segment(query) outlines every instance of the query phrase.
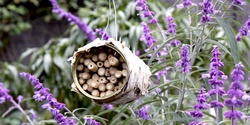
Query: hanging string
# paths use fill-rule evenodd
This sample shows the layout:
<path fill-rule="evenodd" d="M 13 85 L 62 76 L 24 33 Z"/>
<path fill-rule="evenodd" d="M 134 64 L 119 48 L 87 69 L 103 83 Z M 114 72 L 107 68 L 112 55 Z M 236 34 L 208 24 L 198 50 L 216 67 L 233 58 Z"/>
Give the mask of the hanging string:
<path fill-rule="evenodd" d="M 118 34 L 117 29 L 118 27 L 117 22 L 116 9 L 115 3 L 114 0 L 112 0 L 113 4 L 113 6 L 115 13 L 115 32 L 116 34 L 115 39 L 117 42 L 118 38 L 117 40 Z"/>
<path fill-rule="evenodd" d="M 109 4 L 108 17 L 108 21 L 103 34 L 101 39 L 102 41 L 106 32 L 107 34 L 107 30 L 110 22 L 111 8 L 111 1 L 109 0 Z"/>

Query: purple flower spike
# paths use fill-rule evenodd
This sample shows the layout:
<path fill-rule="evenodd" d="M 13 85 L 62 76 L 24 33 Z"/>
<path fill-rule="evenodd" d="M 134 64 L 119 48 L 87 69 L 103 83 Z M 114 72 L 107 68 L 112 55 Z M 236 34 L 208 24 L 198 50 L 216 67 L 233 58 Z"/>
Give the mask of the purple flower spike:
<path fill-rule="evenodd" d="M 136 114 L 140 117 L 145 120 L 149 120 L 148 111 L 148 106 L 146 105 L 141 108 L 142 109 L 136 110 Z"/>
<path fill-rule="evenodd" d="M 32 84 L 33 85 L 35 90 L 33 98 L 37 101 L 46 101 L 47 103 L 43 105 L 42 104 L 42 108 L 46 108 L 47 109 L 54 115 L 54 118 L 57 122 L 57 124 L 64 125 L 76 125 L 75 121 L 72 119 L 67 117 L 60 113 L 61 110 L 66 109 L 68 111 L 69 111 L 65 106 L 65 104 L 59 102 L 54 98 L 53 97 L 51 93 L 48 92 L 50 91 L 49 89 L 44 87 L 42 83 L 39 82 L 39 79 L 38 79 L 34 76 L 28 73 L 23 72 L 19 74 L 21 75 L 20 76 L 25 78 L 29 80 Z"/>
<path fill-rule="evenodd" d="M 4 89 L 3 83 L 0 82 L 0 104 L 5 103 L 3 102 L 10 101 L 12 99 L 14 98 L 10 95 L 9 94 L 9 90 L 5 88 Z"/>
<path fill-rule="evenodd" d="M 206 88 L 202 87 L 198 95 L 197 96 L 197 104 L 195 104 L 193 108 L 194 108 L 194 110 L 189 112 L 188 114 L 192 116 L 194 119 L 195 117 L 195 121 L 194 121 L 188 124 L 191 125 L 196 125 L 195 123 L 199 124 L 197 123 L 199 123 L 199 119 L 202 117 L 203 117 L 202 109 L 203 110 L 204 110 L 208 108 L 210 106 L 207 104 L 206 103 L 208 96 L 208 95 L 205 91 L 205 89 Z"/>
<path fill-rule="evenodd" d="M 220 95 L 221 96 L 225 94 L 225 92 L 223 88 L 221 87 L 224 83 L 221 79 L 225 79 L 227 78 L 221 70 L 218 69 L 224 66 L 224 65 L 219 57 L 221 54 L 218 49 L 218 46 L 214 46 L 213 50 L 211 51 L 213 56 L 210 63 L 210 71 L 208 76 L 211 78 L 208 81 L 209 83 L 212 87 L 212 89 L 208 92 L 210 96 L 212 95 L 216 95 L 216 100 L 210 101 L 211 107 L 221 107 L 221 109 L 224 105 L 220 102 L 219 102 L 218 96 Z"/>
<path fill-rule="evenodd" d="M 102 105 L 105 110 L 108 110 L 113 109 L 113 105 L 109 104 L 104 104 Z"/>
<path fill-rule="evenodd" d="M 101 125 L 101 123 L 96 121 L 91 117 L 85 117 L 84 119 L 86 120 L 89 125 Z"/>
<path fill-rule="evenodd" d="M 98 33 L 102 38 L 103 36 L 103 40 L 107 40 L 112 37 L 110 36 L 105 32 L 101 29 L 96 29 L 96 33 Z"/>
<path fill-rule="evenodd" d="M 176 47 L 180 45 L 182 43 L 178 40 L 174 40 L 170 41 L 169 45 L 173 47 Z"/>
<path fill-rule="evenodd" d="M 57 0 L 48 0 L 51 2 L 52 6 L 52 12 L 57 13 L 59 16 L 67 18 L 68 21 L 72 24 L 74 23 L 85 33 L 88 40 L 92 41 L 96 38 L 96 34 L 95 33 L 87 24 L 82 21 L 81 20 L 79 17 L 75 16 L 69 12 L 67 12 L 60 8 L 57 2 Z"/>
<path fill-rule="evenodd" d="M 244 73 L 242 69 L 245 67 L 240 63 L 239 63 L 235 65 L 235 69 L 233 70 L 231 74 L 232 80 L 233 81 L 230 86 L 230 88 L 227 92 L 229 99 L 225 100 L 225 105 L 227 105 L 231 110 L 224 113 L 224 116 L 227 118 L 232 120 L 232 122 L 234 122 L 238 119 L 242 119 L 243 113 L 235 109 L 236 108 L 242 108 L 244 104 L 245 103 L 241 100 L 247 97 L 246 96 L 248 97 L 244 91 L 243 93 L 244 88 L 242 83 L 240 82 L 244 80 Z M 244 114 L 244 118 L 249 118 L 249 116 L 245 116 Z"/>
<path fill-rule="evenodd" d="M 144 40 L 146 44 L 149 48 L 153 46 L 154 43 L 156 43 L 156 39 L 151 35 L 151 32 L 147 24 L 147 23 L 144 22 L 142 23 L 144 35 L 141 37 L 141 40 Z"/>
<path fill-rule="evenodd" d="M 181 48 L 181 55 L 180 53 L 181 58 L 178 62 L 177 60 L 176 66 L 181 67 L 181 71 L 179 72 L 185 73 L 189 73 L 191 69 L 190 62 L 188 58 L 189 51 L 187 46 L 185 45 L 184 44 Z"/>
<path fill-rule="evenodd" d="M 233 0 L 233 4 L 240 5 L 247 5 L 247 3 L 242 0 Z"/>
<path fill-rule="evenodd" d="M 176 33 L 175 27 L 177 26 L 176 23 L 173 22 L 173 17 L 169 16 L 167 17 L 168 25 L 168 32 L 172 35 Z"/>
<path fill-rule="evenodd" d="M 206 23 L 210 21 L 211 19 L 211 15 L 214 14 L 218 13 L 218 11 L 213 9 L 215 8 L 214 7 L 212 3 L 212 0 L 203 0 L 203 2 L 199 4 L 203 7 L 201 21 L 202 23 Z"/>
<path fill-rule="evenodd" d="M 243 24 L 245 25 L 241 27 L 238 32 L 239 32 L 237 36 L 236 35 L 236 39 L 239 43 L 242 39 L 242 36 L 248 36 L 250 31 L 250 17 L 249 15 L 248 20 Z"/>
<path fill-rule="evenodd" d="M 178 8 L 187 8 L 192 5 L 196 5 L 195 6 L 197 5 L 189 0 L 182 0 L 182 4 L 178 4 L 177 7 Z"/>

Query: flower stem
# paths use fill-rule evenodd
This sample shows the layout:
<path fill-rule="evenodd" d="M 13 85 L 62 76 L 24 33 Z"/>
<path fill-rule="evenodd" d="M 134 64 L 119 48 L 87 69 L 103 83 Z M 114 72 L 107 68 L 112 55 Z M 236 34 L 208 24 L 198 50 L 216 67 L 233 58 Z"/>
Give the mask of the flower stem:
<path fill-rule="evenodd" d="M 181 107 L 182 103 L 184 99 L 185 92 L 186 82 L 186 76 L 184 73 L 183 77 L 184 75 L 184 79 L 182 83 L 182 89 L 180 90 L 178 99 L 177 106 L 175 112 L 176 113 L 178 113 Z M 177 122 L 174 122 L 173 125 L 176 125 Z"/>
<path fill-rule="evenodd" d="M 216 108 L 216 124 L 219 125 L 218 123 L 219 121 L 218 122 L 219 116 L 218 112 L 219 113 L 218 109 L 220 108 L 218 106 L 214 108 Z M 219 102 L 219 100 L 218 91 L 216 94 L 216 101 Z M 218 89 L 218 85 L 216 85 L 216 92 Z"/>
<path fill-rule="evenodd" d="M 197 41 L 197 43 L 195 47 L 193 52 L 194 54 L 194 56 L 191 61 L 191 65 L 193 65 L 193 64 L 196 59 L 196 57 L 200 50 L 201 46 L 203 43 L 202 44 L 203 40 L 203 35 L 205 28 L 205 24 L 207 23 L 203 23 L 201 35 L 200 33 L 200 37 L 201 36 Z"/>
<path fill-rule="evenodd" d="M 17 107 L 21 112 L 22 113 L 26 116 L 26 118 L 30 123 L 31 125 L 35 125 L 34 124 L 30 118 L 27 114 L 22 108 L 20 105 L 21 104 L 16 103 L 12 98 L 10 101 L 15 107 L 16 105 L 16 109 Z"/>
<path fill-rule="evenodd" d="M 63 108 L 68 112 L 71 113 L 73 117 L 77 120 L 78 120 L 81 125 L 84 125 L 84 123 L 82 123 L 82 121 L 73 113 L 66 107 Z"/>

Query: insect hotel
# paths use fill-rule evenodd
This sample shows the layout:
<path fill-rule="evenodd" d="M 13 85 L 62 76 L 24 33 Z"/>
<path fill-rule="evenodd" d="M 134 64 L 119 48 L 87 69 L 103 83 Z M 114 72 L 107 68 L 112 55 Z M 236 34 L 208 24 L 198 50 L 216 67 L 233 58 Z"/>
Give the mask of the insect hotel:
<path fill-rule="evenodd" d="M 72 85 L 72 90 L 78 93 L 86 96 L 92 99 L 99 104 L 125 104 L 129 102 L 133 101 L 146 94 L 151 83 L 150 77 L 151 73 L 149 68 L 140 58 L 133 54 L 125 44 L 120 42 L 113 39 L 105 40 L 100 40 L 99 38 L 79 49 L 67 60 L 71 61 L 72 70 L 74 82 Z"/>

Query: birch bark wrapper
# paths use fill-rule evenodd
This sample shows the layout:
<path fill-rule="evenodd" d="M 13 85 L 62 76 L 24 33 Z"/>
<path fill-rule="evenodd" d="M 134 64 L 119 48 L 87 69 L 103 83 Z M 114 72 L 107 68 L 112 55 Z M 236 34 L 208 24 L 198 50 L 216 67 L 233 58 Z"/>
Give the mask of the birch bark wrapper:
<path fill-rule="evenodd" d="M 98 38 L 92 42 L 78 49 L 73 55 L 73 56 L 68 59 L 68 61 L 71 61 L 72 70 L 74 81 L 74 82 L 71 87 L 72 87 L 72 91 L 74 91 L 78 93 L 78 94 L 82 94 L 94 100 L 96 103 L 101 104 L 125 104 L 129 102 L 131 102 L 137 99 L 148 92 L 148 87 L 150 86 L 151 82 L 150 78 L 151 74 L 149 67 L 139 58 L 130 51 L 128 47 L 124 46 L 126 45 L 118 41 L 116 41 L 112 38 L 111 38 L 107 40 L 101 40 Z M 79 60 L 83 53 L 90 52 L 91 48 L 96 48 L 100 47 L 105 46 L 112 49 L 117 52 L 122 56 L 125 61 L 127 65 L 127 74 L 126 79 L 123 84 L 124 85 L 119 88 L 119 90 L 108 96 L 102 97 L 95 97 L 83 90 L 82 86 L 79 82 L 77 78 L 78 74 L 77 73 L 77 65 Z"/>

